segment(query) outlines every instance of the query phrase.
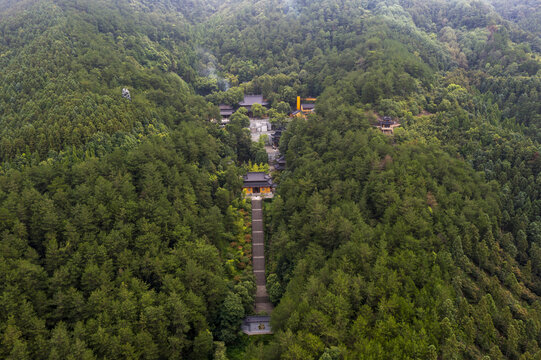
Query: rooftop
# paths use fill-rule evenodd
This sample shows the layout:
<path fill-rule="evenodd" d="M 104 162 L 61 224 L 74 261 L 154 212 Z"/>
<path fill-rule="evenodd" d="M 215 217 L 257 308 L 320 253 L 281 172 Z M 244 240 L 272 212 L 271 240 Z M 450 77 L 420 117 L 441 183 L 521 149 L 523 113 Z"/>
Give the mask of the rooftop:
<path fill-rule="evenodd" d="M 245 95 L 243 100 L 238 104 L 241 106 L 251 106 L 257 103 L 261 105 L 268 105 L 268 101 L 267 103 L 263 98 L 263 95 Z"/>
<path fill-rule="evenodd" d="M 315 108 L 315 104 L 311 103 L 302 103 L 301 105 L 303 109 L 307 110 L 309 109 L 313 109 Z"/>
<path fill-rule="evenodd" d="M 270 316 L 250 316 L 245 318 L 242 325 L 242 330 L 245 334 L 250 335 L 255 335 L 272 334 L 272 330 L 270 324 Z"/>
<path fill-rule="evenodd" d="M 220 110 L 220 115 L 223 116 L 228 116 L 233 114 L 234 110 L 232 109 L 223 109 L 225 110 Z"/>
<path fill-rule="evenodd" d="M 251 323 L 265 321 L 269 321 L 269 316 L 261 316 L 254 315 L 256 316 L 249 316 L 244 319 L 244 322 L 247 323 Z"/>
<path fill-rule="evenodd" d="M 399 125 L 399 123 L 395 121 L 388 121 L 383 120 L 379 121 L 380 126 L 384 126 L 382 125 L 388 126 Z"/>
<path fill-rule="evenodd" d="M 273 183 L 271 177 L 267 173 L 263 172 L 249 172 L 243 177 L 244 183 L 244 187 L 272 187 Z"/>
<path fill-rule="evenodd" d="M 244 180 L 247 181 L 265 181 L 270 179 L 270 175 L 264 172 L 248 172 L 247 175 L 244 176 Z"/>
<path fill-rule="evenodd" d="M 382 126 L 387 126 L 398 125 L 400 124 L 396 121 L 390 116 L 384 116 L 378 120 L 379 125 Z"/>

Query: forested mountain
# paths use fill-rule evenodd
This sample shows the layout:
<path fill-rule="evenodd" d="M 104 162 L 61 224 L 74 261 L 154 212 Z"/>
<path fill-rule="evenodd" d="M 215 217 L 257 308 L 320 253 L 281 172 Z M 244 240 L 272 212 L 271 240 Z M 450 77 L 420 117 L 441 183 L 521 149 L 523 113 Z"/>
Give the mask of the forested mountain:
<path fill-rule="evenodd" d="M 68 146 L 85 147 L 93 151 L 111 142 L 116 145 L 134 142 L 142 135 L 167 132 L 165 126 L 171 127 L 175 123 L 197 119 L 208 119 L 212 111 L 196 97 L 187 83 L 197 83 L 196 53 L 190 44 L 190 31 L 181 13 L 170 12 L 171 5 L 121 2 L 113 4 L 103 1 L 36 1 L 18 11 L 5 13 L 2 17 L 0 48 L 2 127 L 0 153 L 0 161 L 18 158 L 23 154 L 41 159 L 53 158 Z M 127 102 L 118 96 L 124 86 L 132 90 L 132 103 Z"/>
<path fill-rule="evenodd" d="M 541 27 L 538 20 L 541 13 L 541 5 L 539 2 L 530 0 L 511 2 L 496 0 L 491 0 L 491 3 L 504 19 L 506 19 L 518 24 L 523 29 L 530 32 L 538 37 L 541 36 Z"/>
<path fill-rule="evenodd" d="M 204 359 L 536 359 L 541 356 L 541 42 L 539 5 L 536 1 L 460 0 L 227 0 L 118 0 L 112 1 L 0 0 L 0 358 L 19 359 L 185 358 Z M 270 103 L 270 121 L 286 126 L 279 146 L 288 163 L 285 171 L 273 174 L 278 187 L 274 199 L 264 203 L 267 242 L 267 287 L 276 308 L 272 314 L 273 336 L 252 339 L 239 333 L 241 319 L 252 312 L 255 286 L 251 272 L 250 204 L 241 197 L 241 175 L 266 156 L 261 143 L 251 143 L 245 115 L 236 115 L 224 128 L 216 124 L 219 103 L 236 104 L 244 95 L 261 93 Z M 316 111 L 306 119 L 286 117 L 297 96 L 317 96 Z M 401 122 L 393 136 L 385 136 L 373 126 L 385 114 Z M 122 97 L 122 88 L 130 90 L 131 100 Z"/>
<path fill-rule="evenodd" d="M 183 3 L 35 1 L 11 4 L 2 2 L 0 47 L 1 171 L 1 268 L 0 357 L 13 359 L 174 358 L 205 358 L 225 351 L 224 343 L 237 339 L 238 322 L 253 303 L 254 284 L 249 270 L 248 205 L 239 197 L 243 162 L 253 157 L 249 136 L 238 124 L 221 130 L 207 122 L 218 110 L 195 92 L 201 78 L 197 51 L 192 45 L 190 25 L 177 10 Z M 120 95 L 123 86 L 131 91 L 131 102 Z"/>

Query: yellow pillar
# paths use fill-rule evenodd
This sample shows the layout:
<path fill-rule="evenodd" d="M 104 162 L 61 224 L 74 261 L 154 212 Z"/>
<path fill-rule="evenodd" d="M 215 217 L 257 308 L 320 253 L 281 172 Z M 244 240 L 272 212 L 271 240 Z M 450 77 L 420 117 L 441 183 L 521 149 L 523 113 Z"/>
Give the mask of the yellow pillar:
<path fill-rule="evenodd" d="M 301 100 L 300 96 L 297 96 L 297 110 L 300 110 L 301 108 Z"/>

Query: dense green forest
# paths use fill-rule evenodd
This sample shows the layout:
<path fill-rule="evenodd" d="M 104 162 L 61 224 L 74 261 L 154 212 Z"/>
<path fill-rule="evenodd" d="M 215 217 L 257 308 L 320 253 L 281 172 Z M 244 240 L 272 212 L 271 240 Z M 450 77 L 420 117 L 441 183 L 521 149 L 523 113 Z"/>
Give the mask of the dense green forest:
<path fill-rule="evenodd" d="M 537 1 L 463 0 L 199 0 L 91 0 L 0 0 L 0 358 L 22 359 L 539 359 L 541 352 L 541 8 Z M 273 336 L 248 338 L 240 333 L 240 321 L 253 312 L 255 285 L 251 270 L 250 203 L 242 197 L 241 177 L 253 163 L 264 163 L 267 157 L 261 143 L 251 143 L 245 114 L 236 113 L 226 127 L 217 125 L 219 103 L 236 104 L 244 95 L 261 93 L 270 103 L 269 118 L 285 128 L 279 147 L 287 162 L 287 169 L 273 174 L 277 187 L 274 200 L 264 202 L 267 240 L 267 290 L 276 307 L 272 314 Z M 297 96 L 318 98 L 314 115 L 291 120 L 287 115 Z M 373 126 L 383 114 L 401 122 L 393 136 L 385 136 Z M 131 100 L 121 97 L 123 88 L 130 90 Z"/>

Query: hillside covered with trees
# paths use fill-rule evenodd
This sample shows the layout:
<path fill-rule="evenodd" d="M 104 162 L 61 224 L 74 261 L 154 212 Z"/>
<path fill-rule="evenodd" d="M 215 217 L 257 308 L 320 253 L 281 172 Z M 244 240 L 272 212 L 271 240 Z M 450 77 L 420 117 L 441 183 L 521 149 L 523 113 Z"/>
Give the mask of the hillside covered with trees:
<path fill-rule="evenodd" d="M 540 5 L 536 1 L 462 0 L 226 0 L 120 0 L 114 1 L 0 0 L 0 358 L 19 359 L 536 359 L 541 356 L 541 24 Z M 271 337 L 248 337 L 240 333 L 240 321 L 253 312 L 255 285 L 251 269 L 250 204 L 242 196 L 241 175 L 267 158 L 261 143 L 251 143 L 246 114 L 236 113 L 228 125 L 220 126 L 218 104 L 236 104 L 246 94 L 261 94 L 270 103 L 269 120 L 285 128 L 279 147 L 288 162 L 285 171 L 273 173 L 277 187 L 274 200 L 265 202 L 267 290 L 274 305 Z M 305 119 L 287 116 L 297 97 L 317 97 L 316 111 Z M 373 126 L 386 114 L 401 123 L 392 136 L 386 136 Z M 122 98 L 122 88 L 130 90 L 131 99 Z"/>

